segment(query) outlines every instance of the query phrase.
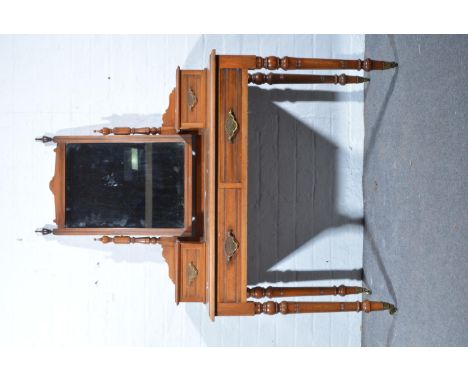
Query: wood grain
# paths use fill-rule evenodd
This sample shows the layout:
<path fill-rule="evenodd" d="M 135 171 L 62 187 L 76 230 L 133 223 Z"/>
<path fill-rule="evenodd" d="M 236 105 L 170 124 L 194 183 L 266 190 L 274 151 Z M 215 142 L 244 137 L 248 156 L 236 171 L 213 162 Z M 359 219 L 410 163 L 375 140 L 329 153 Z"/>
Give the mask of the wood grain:
<path fill-rule="evenodd" d="M 177 287 L 180 293 L 176 293 L 176 302 L 206 302 L 205 272 L 206 268 L 205 259 L 205 244 L 202 242 L 189 242 L 185 241 L 178 243 L 179 247 L 177 257 L 178 264 L 177 269 L 179 274 L 178 278 Z M 192 282 L 190 282 L 188 270 L 190 266 L 194 267 L 197 271 L 197 275 Z"/>
<path fill-rule="evenodd" d="M 180 123 L 179 128 L 183 130 L 196 129 L 200 129 L 205 128 L 206 122 L 206 80 L 207 70 L 180 70 L 180 82 L 178 90 L 179 94 L 178 98 L 179 102 L 178 109 L 180 114 L 179 119 Z M 188 102 L 188 95 L 189 91 L 193 92 L 197 100 L 195 105 L 191 108 Z"/>
<path fill-rule="evenodd" d="M 207 260 L 208 290 L 208 306 L 210 319 L 214 321 L 216 313 L 216 300 L 217 296 L 216 291 L 216 269 L 217 271 L 216 246 L 216 135 L 217 82 L 217 60 L 216 51 L 212 50 L 210 56 L 209 70 L 207 76 L 208 81 L 207 102 L 207 129 L 203 132 L 205 153 L 204 154 L 206 166 L 205 187 L 205 245 Z"/>

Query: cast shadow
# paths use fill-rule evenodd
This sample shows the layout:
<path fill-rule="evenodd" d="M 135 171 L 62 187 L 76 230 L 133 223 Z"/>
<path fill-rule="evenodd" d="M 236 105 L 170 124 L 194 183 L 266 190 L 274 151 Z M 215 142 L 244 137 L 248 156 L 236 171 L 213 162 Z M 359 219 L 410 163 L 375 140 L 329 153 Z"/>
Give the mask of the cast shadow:
<path fill-rule="evenodd" d="M 276 104 L 284 101 L 293 102 L 332 102 L 349 101 L 359 96 L 358 92 L 350 92 L 345 100 L 340 92 L 281 89 L 267 90 L 261 87 L 249 87 L 249 186 L 248 283 L 252 285 L 264 282 L 343 279 L 362 280 L 362 269 L 270 271 L 272 267 L 309 241 L 327 229 L 349 224 L 362 226 L 362 219 L 353 219 L 337 212 L 335 195 L 337 148 L 334 144 Z M 126 246 L 104 245 L 87 237 L 54 236 L 62 245 L 105 251 L 117 262 L 164 262 L 161 256 L 156 255 L 154 246 L 132 245 Z M 105 127 L 127 126 L 131 127 L 160 126 L 161 114 L 131 114 L 117 115 L 103 116 L 102 123 L 60 130 L 55 135 L 93 135 L 95 130 Z"/>
<path fill-rule="evenodd" d="M 337 92 L 327 91 L 266 90 L 258 87 L 249 87 L 249 157 L 248 180 L 249 184 L 248 207 L 248 283 L 252 285 L 263 282 L 283 282 L 305 280 L 362 279 L 362 269 L 347 270 L 341 269 L 326 271 L 269 271 L 273 266 L 327 229 L 350 224 L 359 226 L 363 224 L 363 219 L 355 219 L 337 212 L 336 188 L 337 178 L 337 146 L 276 104 L 281 101 L 334 101 L 338 99 Z"/>

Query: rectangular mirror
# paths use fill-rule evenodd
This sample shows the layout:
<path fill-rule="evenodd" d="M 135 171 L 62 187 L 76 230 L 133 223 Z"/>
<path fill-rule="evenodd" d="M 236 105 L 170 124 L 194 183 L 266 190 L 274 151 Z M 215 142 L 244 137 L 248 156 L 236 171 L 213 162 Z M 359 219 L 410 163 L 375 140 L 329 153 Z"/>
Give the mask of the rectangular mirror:
<path fill-rule="evenodd" d="M 97 137 L 91 140 L 72 138 L 58 141 L 56 173 L 53 182 L 55 191 L 58 195 L 60 205 L 57 212 L 58 234 L 63 233 L 92 234 L 89 230 L 98 234 L 122 234 L 127 233 L 158 234 L 170 230 L 170 234 L 186 232 L 191 225 L 191 172 L 191 158 L 192 154 L 190 142 L 178 137 L 131 137 Z"/>

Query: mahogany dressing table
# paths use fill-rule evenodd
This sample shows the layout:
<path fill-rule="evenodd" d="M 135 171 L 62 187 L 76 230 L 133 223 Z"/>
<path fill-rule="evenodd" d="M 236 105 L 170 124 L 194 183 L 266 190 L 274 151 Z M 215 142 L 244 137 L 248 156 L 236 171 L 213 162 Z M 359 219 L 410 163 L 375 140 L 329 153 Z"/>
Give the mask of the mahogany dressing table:
<path fill-rule="evenodd" d="M 169 105 L 164 115 L 161 127 L 133 128 L 121 127 L 100 129 L 96 136 L 63 136 L 37 138 L 45 143 L 52 140 L 57 144 L 55 174 L 49 186 L 55 196 L 56 228 L 38 230 L 44 234 L 67 235 L 104 235 L 99 240 L 105 244 L 160 244 L 169 269 L 169 277 L 175 283 L 175 302 L 198 302 L 207 304 L 210 318 L 214 320 L 216 316 L 331 312 L 389 310 L 392 315 L 397 309 L 391 304 L 380 301 L 332 302 L 316 302 L 274 301 L 275 298 L 371 293 L 366 288 L 355 286 L 323 287 L 247 287 L 247 246 L 248 224 L 247 209 L 248 187 L 247 176 L 248 154 L 248 84 L 323 83 L 344 85 L 369 81 L 360 76 L 287 74 L 283 72 L 298 69 L 386 70 L 398 65 L 393 62 L 361 60 L 261 57 L 246 55 L 216 55 L 214 49 L 210 56 L 208 68 L 203 70 L 176 70 L 176 88 L 169 95 Z M 263 69 L 283 71 L 278 73 L 252 73 L 248 70 Z M 254 301 L 266 297 L 266 303 Z"/>

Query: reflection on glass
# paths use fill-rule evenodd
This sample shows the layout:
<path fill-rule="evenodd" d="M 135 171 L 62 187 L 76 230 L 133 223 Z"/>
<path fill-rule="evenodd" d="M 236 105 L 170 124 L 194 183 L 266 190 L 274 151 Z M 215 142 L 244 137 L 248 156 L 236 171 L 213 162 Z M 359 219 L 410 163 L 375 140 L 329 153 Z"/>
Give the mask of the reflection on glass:
<path fill-rule="evenodd" d="M 65 226 L 69 228 L 182 228 L 184 224 L 184 143 L 180 142 L 160 143 L 75 143 L 66 145 Z"/>

